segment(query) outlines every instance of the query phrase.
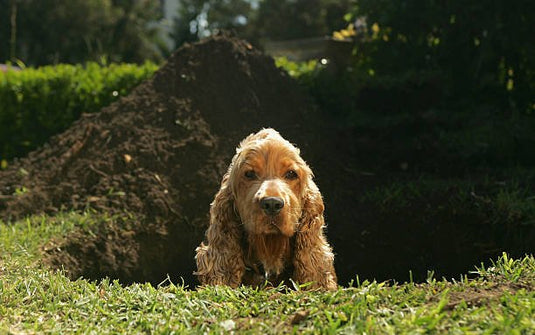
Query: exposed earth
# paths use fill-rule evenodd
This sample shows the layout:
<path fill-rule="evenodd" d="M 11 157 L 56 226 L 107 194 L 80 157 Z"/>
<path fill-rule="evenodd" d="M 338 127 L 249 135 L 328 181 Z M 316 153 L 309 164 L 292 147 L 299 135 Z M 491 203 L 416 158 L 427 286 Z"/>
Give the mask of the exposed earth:
<path fill-rule="evenodd" d="M 130 94 L 98 113 L 84 115 L 65 132 L 54 137 L 44 146 L 0 172 L 0 217 L 11 220 L 43 212 L 51 214 L 64 210 L 93 210 L 114 217 L 91 231 L 79 230 L 44 247 L 45 260 L 52 267 L 66 269 L 69 276 L 96 279 L 108 276 L 126 283 L 144 281 L 159 283 L 168 276 L 175 281 L 182 277 L 187 285 L 194 285 L 194 249 L 202 239 L 208 220 L 209 205 L 239 141 L 247 135 L 264 127 L 273 127 L 301 149 L 303 156 L 315 172 L 317 183 L 325 198 L 328 235 L 337 255 L 336 266 L 340 283 L 345 284 L 354 278 L 406 280 L 411 269 L 416 277 L 425 278 L 426 269 L 436 269 L 439 275 L 454 276 L 495 255 L 511 242 L 505 238 L 496 246 L 495 232 L 467 222 L 484 222 L 485 218 L 472 217 L 470 212 L 452 215 L 443 213 L 420 215 L 411 220 L 406 216 L 378 217 L 373 205 L 358 200 L 365 190 L 386 183 L 391 177 L 384 168 L 398 163 L 415 165 L 419 158 L 396 157 L 395 135 L 387 138 L 391 146 L 376 147 L 375 138 L 385 139 L 386 134 L 372 134 L 344 128 L 329 121 L 328 115 L 315 107 L 312 101 L 286 73 L 275 67 L 273 60 L 245 42 L 223 34 L 183 47 L 170 57 L 153 78 L 140 85 Z M 438 194 L 436 198 L 412 205 L 415 214 L 439 205 L 445 194 Z M 441 153 L 428 142 L 418 154 L 427 157 L 426 164 Z M 521 252 L 525 246 L 519 246 L 515 251 Z M 441 160 L 437 165 L 452 163 Z"/>

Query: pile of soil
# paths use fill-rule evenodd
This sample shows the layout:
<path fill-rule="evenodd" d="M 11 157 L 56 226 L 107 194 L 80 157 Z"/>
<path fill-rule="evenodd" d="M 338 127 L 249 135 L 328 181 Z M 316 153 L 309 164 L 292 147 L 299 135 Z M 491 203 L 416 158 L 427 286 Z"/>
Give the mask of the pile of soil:
<path fill-rule="evenodd" d="M 0 173 L 0 216 L 8 220 L 39 212 L 53 213 L 63 209 L 84 210 L 88 208 L 107 213 L 128 213 L 128 217 L 109 221 L 95 228 L 93 234 L 78 232 L 46 248 L 48 262 L 55 267 L 66 269 L 71 277 L 101 278 L 107 276 L 127 282 L 140 281 L 161 282 L 169 273 L 175 281 L 179 275 L 189 284 L 193 283 L 194 249 L 202 239 L 208 220 L 209 206 L 240 140 L 263 127 L 274 127 L 290 140 L 299 143 L 312 134 L 307 121 L 315 110 L 307 96 L 300 91 L 295 82 L 275 66 L 273 59 L 252 48 L 248 43 L 225 35 L 219 35 L 193 45 L 186 45 L 173 54 L 157 73 L 127 96 L 98 113 L 84 116 L 63 133 L 51 139 L 49 143 Z"/>

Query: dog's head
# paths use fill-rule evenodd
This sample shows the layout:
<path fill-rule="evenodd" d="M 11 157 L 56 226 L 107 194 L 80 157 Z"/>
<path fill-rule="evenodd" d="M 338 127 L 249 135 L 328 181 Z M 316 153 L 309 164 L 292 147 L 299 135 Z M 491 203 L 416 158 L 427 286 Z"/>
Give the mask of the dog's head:
<path fill-rule="evenodd" d="M 202 243 L 196 250 L 197 274 L 202 284 L 227 284 L 235 287 L 245 281 L 247 271 L 252 270 L 254 277 L 266 279 L 256 265 L 261 264 L 268 280 L 278 281 L 291 272 L 291 277 L 298 282 L 316 281 L 320 287 L 336 288 L 336 277 L 333 266 L 333 254 L 323 234 L 324 220 L 323 215 L 324 207 L 322 197 L 312 178 L 312 172 L 300 155 L 300 151 L 273 129 L 265 129 L 244 139 L 238 148 L 215 196 L 210 209 L 210 224 L 206 233 L 206 243 Z"/>
<path fill-rule="evenodd" d="M 229 186 L 234 198 L 234 206 L 248 234 L 280 234 L 290 237 L 298 230 L 312 182 L 312 172 L 300 155 L 299 150 L 273 129 L 264 129 L 259 132 L 251 135 L 242 141 L 232 161 L 229 171 Z M 323 203 L 319 209 L 323 213 Z M 313 184 L 313 189 L 317 189 Z"/>

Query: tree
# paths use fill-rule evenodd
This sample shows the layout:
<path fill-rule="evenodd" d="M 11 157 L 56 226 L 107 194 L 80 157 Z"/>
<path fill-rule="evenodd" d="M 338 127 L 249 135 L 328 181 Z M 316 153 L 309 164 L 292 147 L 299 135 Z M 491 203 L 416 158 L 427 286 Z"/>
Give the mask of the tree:
<path fill-rule="evenodd" d="M 478 98 L 490 101 L 499 101 L 514 105 L 522 110 L 530 109 L 535 101 L 535 41 L 531 27 L 535 26 L 535 2 L 528 0 L 509 1 L 503 0 L 484 2 L 472 0 L 430 1 L 424 0 L 359 0 L 353 10 L 354 17 L 365 17 L 370 26 L 375 24 L 375 39 L 359 50 L 361 59 L 367 59 L 376 74 L 398 74 L 403 72 L 424 70 L 435 71 L 441 74 L 447 93 L 453 100 L 465 96 L 472 100 Z"/>
<path fill-rule="evenodd" d="M 212 0 L 208 1 L 190 0 L 183 0 L 175 24 L 173 37 L 177 46 L 185 42 L 193 41 L 206 36 L 219 30 L 228 29 L 235 31 L 237 35 L 259 45 L 260 40 L 280 40 L 327 36 L 334 30 L 341 29 L 345 23 L 343 16 L 348 11 L 353 0 L 262 0 L 258 1 L 244 0 Z"/>
<path fill-rule="evenodd" d="M 220 30 L 233 30 L 239 33 L 243 36 L 246 28 L 250 22 L 250 19 L 253 14 L 253 9 L 250 1 L 244 0 L 228 0 L 224 1 L 216 0 L 203 1 L 197 0 L 183 0 L 180 4 L 178 15 L 174 23 L 174 28 L 171 36 L 174 40 L 177 47 L 186 42 L 191 42 L 207 36 Z"/>
<path fill-rule="evenodd" d="M 260 1 L 257 17 L 254 23 L 256 35 L 264 39 L 277 40 L 294 39 L 310 37 L 318 37 L 330 35 L 332 31 L 341 29 L 344 25 L 343 16 L 348 11 L 351 1 L 347 0 L 338 1 L 334 0 L 295 0 L 291 1 L 269 0 Z"/>
<path fill-rule="evenodd" d="M 9 59 L 9 53 L 2 50 L 8 50 L 25 63 L 32 65 L 39 65 L 55 63 L 74 63 L 86 61 L 107 59 L 111 61 L 140 62 L 146 59 L 154 59 L 158 57 L 158 51 L 154 43 L 157 33 L 156 28 L 149 28 L 149 22 L 158 19 L 161 14 L 157 2 L 146 0 L 7 0 L 0 0 L 0 7 L 11 9 L 2 13 L 0 28 L 0 38 L 2 45 L 0 56 L 3 61 Z M 13 12 L 13 7 L 8 4 L 16 4 L 16 40 L 15 49 L 6 46 L 6 41 L 10 41 L 14 26 L 6 23 Z"/>

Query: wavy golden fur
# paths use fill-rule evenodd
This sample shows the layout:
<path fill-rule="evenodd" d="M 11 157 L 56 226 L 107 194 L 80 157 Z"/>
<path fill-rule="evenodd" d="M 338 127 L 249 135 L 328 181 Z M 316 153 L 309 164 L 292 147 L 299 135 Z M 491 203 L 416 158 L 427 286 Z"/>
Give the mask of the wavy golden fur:
<path fill-rule="evenodd" d="M 206 233 L 206 240 L 196 250 L 197 276 L 202 285 L 227 285 L 234 287 L 244 284 L 258 285 L 266 280 L 276 285 L 287 278 L 299 283 L 311 283 L 310 288 L 334 289 L 337 287 L 335 270 L 333 264 L 334 256 L 324 234 L 324 206 L 321 194 L 313 181 L 313 175 L 311 170 L 300 156 L 299 150 L 282 137 L 279 133 L 272 129 L 264 129 L 255 134 L 251 134 L 241 142 L 224 177 L 210 209 L 210 223 Z"/>

